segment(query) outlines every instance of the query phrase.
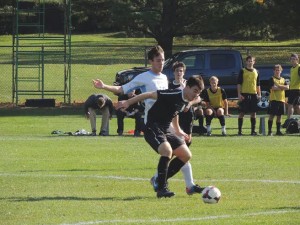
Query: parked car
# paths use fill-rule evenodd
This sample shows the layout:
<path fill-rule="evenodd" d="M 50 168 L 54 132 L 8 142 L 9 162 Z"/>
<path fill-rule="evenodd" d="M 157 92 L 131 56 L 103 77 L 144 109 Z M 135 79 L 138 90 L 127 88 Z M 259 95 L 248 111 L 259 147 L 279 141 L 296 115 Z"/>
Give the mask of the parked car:
<path fill-rule="evenodd" d="M 195 49 L 191 50 L 181 51 L 176 53 L 165 61 L 163 72 L 171 82 L 174 78 L 172 67 L 173 63 L 177 61 L 185 62 L 186 68 L 185 78 L 188 78 L 193 75 L 201 75 L 204 80 L 205 86 L 209 88 L 209 79 L 213 74 L 219 78 L 219 85 L 226 90 L 228 99 L 237 99 L 237 78 L 240 71 L 244 66 L 242 57 L 240 51 L 229 49 Z M 262 99 L 259 105 L 262 108 L 266 108 L 268 105 L 269 94 L 268 81 L 273 74 L 273 65 L 268 66 L 254 66 L 259 71 L 262 94 Z M 136 67 L 131 69 L 119 71 L 116 75 L 114 85 L 122 85 L 132 80 L 137 75 L 150 69 L 147 67 Z M 283 71 L 281 75 L 283 77 L 289 82 L 290 74 L 289 76 L 290 66 L 283 66 Z"/>

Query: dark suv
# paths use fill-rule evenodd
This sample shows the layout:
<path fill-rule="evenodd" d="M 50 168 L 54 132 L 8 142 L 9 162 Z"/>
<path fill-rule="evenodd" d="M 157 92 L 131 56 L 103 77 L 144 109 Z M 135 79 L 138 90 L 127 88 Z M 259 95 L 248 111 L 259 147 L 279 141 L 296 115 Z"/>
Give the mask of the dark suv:
<path fill-rule="evenodd" d="M 214 75 L 218 77 L 220 86 L 225 89 L 228 98 L 235 99 L 237 98 L 237 78 L 240 71 L 243 67 L 243 62 L 241 54 L 239 51 L 230 49 L 195 49 L 191 50 L 181 51 L 176 53 L 165 61 L 164 68 L 162 72 L 167 75 L 170 82 L 174 79 L 172 68 L 173 63 L 177 61 L 181 61 L 185 63 L 186 69 L 185 77 L 186 79 L 192 75 L 201 75 L 207 88 L 209 85 L 209 78 Z M 117 85 L 122 85 L 130 81 L 137 75 L 150 69 L 149 67 L 136 67 L 134 68 L 117 72 L 114 84 Z M 273 74 L 273 66 L 262 66 L 260 67 L 254 67 L 258 69 L 260 76 L 262 92 L 267 95 L 266 102 L 268 99 L 268 91 L 269 93 L 268 81 Z M 283 67 L 282 77 L 289 80 L 289 67 Z"/>
<path fill-rule="evenodd" d="M 174 78 L 172 67 L 173 63 L 177 61 L 181 61 L 185 63 L 186 67 L 186 71 L 185 76 L 186 79 L 192 75 L 201 75 L 203 78 L 206 85 L 209 85 L 208 79 L 213 75 L 215 75 L 219 78 L 219 82 L 222 87 L 226 90 L 228 97 L 236 97 L 236 80 L 239 72 L 242 67 L 242 59 L 239 51 L 231 50 L 210 50 L 195 49 L 191 50 L 181 51 L 176 53 L 165 61 L 163 72 L 168 78 L 171 82 Z M 117 85 L 122 85 L 130 81 L 137 75 L 150 69 L 149 67 L 136 67 L 134 68 L 117 72 L 116 77 L 114 84 Z"/>

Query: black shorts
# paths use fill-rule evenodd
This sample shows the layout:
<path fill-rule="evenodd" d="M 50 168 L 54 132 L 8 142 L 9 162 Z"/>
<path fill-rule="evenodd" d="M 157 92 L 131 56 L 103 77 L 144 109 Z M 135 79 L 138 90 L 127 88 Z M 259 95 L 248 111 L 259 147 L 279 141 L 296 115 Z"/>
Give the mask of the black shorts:
<path fill-rule="evenodd" d="M 284 102 L 278 101 L 270 101 L 267 113 L 271 115 L 273 115 L 280 116 L 284 114 Z"/>
<path fill-rule="evenodd" d="M 153 124 L 147 124 L 145 127 L 144 133 L 144 137 L 148 144 L 157 152 L 158 152 L 158 147 L 164 142 L 168 141 L 170 144 L 173 150 L 186 143 L 185 142 L 184 139 L 181 138 L 176 135 L 175 135 L 171 129 L 167 129 L 167 130 L 160 126 L 156 123 L 151 123 Z"/>
<path fill-rule="evenodd" d="M 245 113 L 254 113 L 258 111 L 258 105 L 257 107 L 258 99 L 256 94 L 243 94 L 242 92 L 242 96 L 244 97 L 244 100 L 238 103 L 239 105 L 239 111 Z"/>
<path fill-rule="evenodd" d="M 300 105 L 300 90 L 289 90 L 288 97 L 288 104 L 296 106 L 296 105 Z"/>
<path fill-rule="evenodd" d="M 194 114 L 191 108 L 190 109 L 190 110 L 186 112 L 180 112 L 179 115 L 179 124 L 181 129 L 187 134 L 191 134 L 192 132 L 193 122 Z"/>

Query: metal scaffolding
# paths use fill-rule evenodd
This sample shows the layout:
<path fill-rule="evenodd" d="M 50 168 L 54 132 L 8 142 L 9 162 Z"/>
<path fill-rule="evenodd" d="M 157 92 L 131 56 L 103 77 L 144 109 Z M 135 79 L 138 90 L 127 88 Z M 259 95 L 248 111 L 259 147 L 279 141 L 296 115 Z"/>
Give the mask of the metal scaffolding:
<path fill-rule="evenodd" d="M 60 34 L 52 35 L 48 34 L 45 25 L 45 16 L 47 12 L 47 5 L 44 0 L 16 0 L 14 10 L 13 48 L 12 52 L 13 58 L 12 86 L 13 92 L 13 97 L 12 101 L 18 105 L 24 98 L 54 98 L 58 96 L 63 97 L 63 103 L 71 103 L 71 0 L 62 0 L 63 10 L 63 30 Z"/>

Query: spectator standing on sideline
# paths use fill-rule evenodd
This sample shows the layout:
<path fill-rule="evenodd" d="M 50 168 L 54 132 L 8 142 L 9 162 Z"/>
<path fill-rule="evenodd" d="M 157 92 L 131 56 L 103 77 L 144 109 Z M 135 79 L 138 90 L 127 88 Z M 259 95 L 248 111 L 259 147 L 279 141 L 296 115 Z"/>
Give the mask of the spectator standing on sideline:
<path fill-rule="evenodd" d="M 291 70 L 290 71 L 290 80 L 288 96 L 288 116 L 287 114 L 288 120 L 294 114 L 294 110 L 296 114 L 300 114 L 300 73 L 299 58 L 297 54 L 293 53 L 290 58 L 292 66 Z"/>
<path fill-rule="evenodd" d="M 102 115 L 102 121 L 99 135 L 102 136 L 107 136 L 109 132 L 108 127 L 109 120 L 112 116 L 113 109 L 113 105 L 111 100 L 107 95 L 101 94 L 94 94 L 90 96 L 89 96 L 87 100 L 85 101 L 84 108 L 86 118 L 90 120 L 91 127 L 92 131 L 91 135 L 96 137 L 96 110 L 100 110 L 100 111 Z"/>
<path fill-rule="evenodd" d="M 185 140 L 188 147 L 190 146 L 192 139 L 192 131 L 194 114 L 193 111 L 193 106 L 189 104 L 188 104 L 185 109 L 185 110 L 179 113 L 179 124 L 182 130 L 188 135 L 188 138 L 189 139 Z M 186 85 L 187 80 L 183 78 L 186 70 L 186 65 L 182 62 L 175 62 L 172 67 L 175 79 L 171 82 L 169 84 L 169 89 L 183 89 Z M 193 103 L 198 104 L 200 101 L 200 96 L 198 99 L 197 97 L 197 101 L 193 101 Z"/>
<path fill-rule="evenodd" d="M 112 92 L 115 94 L 121 94 L 128 93 L 136 89 L 140 89 L 142 93 L 147 92 L 162 90 L 168 89 L 168 81 L 167 76 L 162 73 L 163 68 L 165 59 L 163 49 L 159 46 L 154 46 L 149 50 L 147 55 L 149 62 L 151 66 L 150 70 L 145 72 L 138 75 L 131 81 L 121 86 L 116 86 L 108 85 L 104 84 L 102 80 L 93 80 L 94 87 Z M 192 171 L 191 164 L 187 162 L 187 168 L 182 170 L 186 184 L 186 187 L 190 190 L 188 194 L 195 193 L 201 193 L 201 189 L 198 188 L 199 185 L 194 185 L 192 177 Z M 155 99 L 145 99 L 145 113 L 144 123 L 147 124 L 147 115 L 149 110 L 155 102 Z M 152 177 L 150 181 L 153 186 L 154 177 Z M 182 129 L 180 135 L 185 135 Z"/>
<path fill-rule="evenodd" d="M 117 126 L 118 124 L 117 132 L 119 136 L 123 135 L 124 127 L 124 119 L 125 117 L 134 118 L 135 120 L 135 125 L 134 136 L 136 137 L 140 136 L 142 129 L 142 123 L 143 125 L 142 118 L 142 114 L 143 108 L 140 103 L 135 103 L 129 107 L 124 111 L 120 110 L 120 109 L 116 111 L 117 119 Z M 134 91 L 131 92 L 123 95 L 119 95 L 118 100 L 119 101 L 128 100 L 128 99 L 136 96 Z"/>
<path fill-rule="evenodd" d="M 219 79 L 215 76 L 211 76 L 209 80 L 210 84 L 210 88 L 207 89 L 203 91 L 203 98 L 206 103 L 205 115 L 206 119 L 207 132 L 207 136 L 211 136 L 211 122 L 214 117 L 218 117 L 221 127 L 221 131 L 223 136 L 226 136 L 225 117 L 225 116 L 229 116 L 228 111 L 228 104 L 227 97 L 226 93 L 224 89 L 219 87 L 218 84 Z"/>
<path fill-rule="evenodd" d="M 181 132 L 178 121 L 178 113 L 182 111 L 188 103 L 198 97 L 204 85 L 203 80 L 199 77 L 190 77 L 184 89 L 176 89 L 160 90 L 152 92 L 147 92 L 139 95 L 126 101 L 120 102 L 118 104 L 118 108 L 128 108 L 128 106 L 137 102 L 150 98 L 157 99 L 148 112 L 144 132 L 145 139 L 148 143 L 160 156 L 157 168 L 158 168 L 158 176 L 153 186 L 156 189 L 158 198 L 165 197 L 172 197 L 176 193 L 169 191 L 167 181 L 171 177 L 175 175 L 185 163 L 189 161 L 191 157 L 191 153 L 184 140 L 177 135 Z M 173 128 L 170 127 L 172 120 Z"/>
<path fill-rule="evenodd" d="M 255 61 L 255 57 L 251 56 L 246 56 L 246 67 L 241 70 L 238 76 L 237 87 L 238 96 L 239 100 L 239 105 L 238 128 L 238 135 L 242 135 L 243 118 L 246 113 L 250 113 L 251 131 L 251 136 L 256 136 L 257 134 L 255 130 L 256 126 L 256 113 L 258 109 L 257 103 L 261 96 L 260 80 L 258 71 L 254 67 Z"/>
<path fill-rule="evenodd" d="M 285 95 L 285 90 L 289 90 L 289 84 L 288 86 L 285 80 L 285 79 L 280 76 L 282 71 L 282 66 L 278 64 L 274 66 L 274 75 L 270 78 L 269 82 L 270 92 L 270 100 L 269 98 L 270 103 L 268 109 L 269 118 L 268 121 L 268 135 L 271 136 L 273 135 L 272 132 L 273 118 L 274 120 L 275 115 L 277 116 L 276 125 L 277 130 L 276 135 L 283 135 L 281 131 L 280 132 L 281 122 L 281 117 L 284 113 Z"/>

